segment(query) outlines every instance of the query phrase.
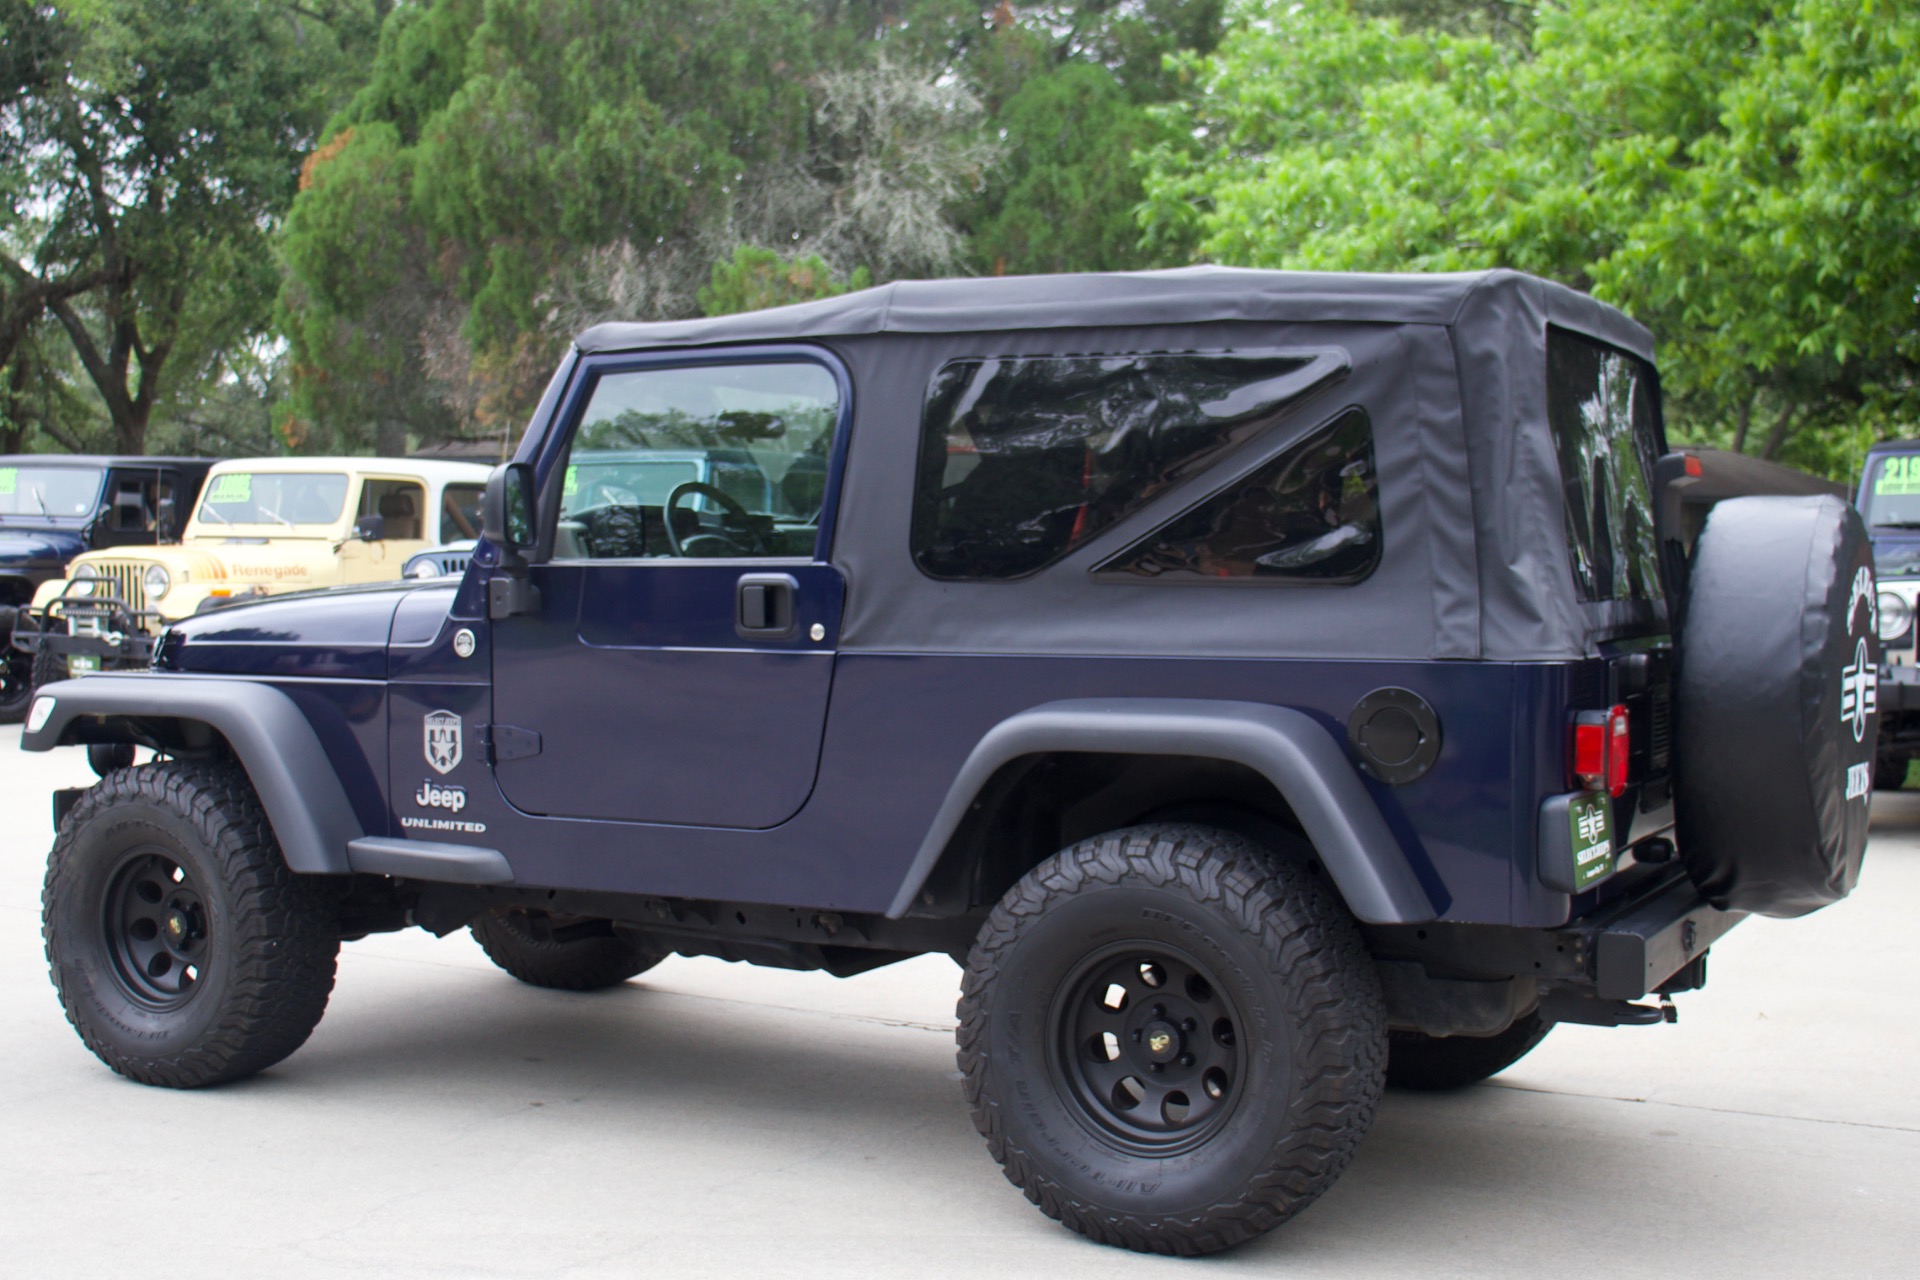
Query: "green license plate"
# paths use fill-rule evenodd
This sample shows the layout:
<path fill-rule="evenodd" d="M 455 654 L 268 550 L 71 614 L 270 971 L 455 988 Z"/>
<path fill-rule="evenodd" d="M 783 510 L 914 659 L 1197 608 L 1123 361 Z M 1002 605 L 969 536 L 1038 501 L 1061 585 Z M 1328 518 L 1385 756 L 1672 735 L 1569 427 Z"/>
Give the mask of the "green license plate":
<path fill-rule="evenodd" d="M 1584 890 L 1609 875 L 1614 870 L 1614 854 L 1611 824 L 1611 802 L 1605 795 L 1587 794 L 1572 800 L 1569 810 L 1574 866 L 1574 883 L 1576 891 Z"/>
<path fill-rule="evenodd" d="M 101 660 L 98 655 L 86 654 L 73 654 L 68 657 L 68 669 L 72 677 L 100 671 L 101 667 Z"/>

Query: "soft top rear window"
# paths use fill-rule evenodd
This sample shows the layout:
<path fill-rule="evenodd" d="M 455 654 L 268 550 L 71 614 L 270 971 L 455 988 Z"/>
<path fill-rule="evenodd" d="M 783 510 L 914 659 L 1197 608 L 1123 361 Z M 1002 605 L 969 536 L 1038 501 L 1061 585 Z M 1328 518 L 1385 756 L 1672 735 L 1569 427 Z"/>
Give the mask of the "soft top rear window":
<path fill-rule="evenodd" d="M 1661 591 L 1650 479 L 1661 450 L 1656 377 L 1647 363 L 1582 335 L 1550 328 L 1548 338 L 1548 416 L 1558 456 L 1573 577 L 1583 600 L 1660 600 Z"/>

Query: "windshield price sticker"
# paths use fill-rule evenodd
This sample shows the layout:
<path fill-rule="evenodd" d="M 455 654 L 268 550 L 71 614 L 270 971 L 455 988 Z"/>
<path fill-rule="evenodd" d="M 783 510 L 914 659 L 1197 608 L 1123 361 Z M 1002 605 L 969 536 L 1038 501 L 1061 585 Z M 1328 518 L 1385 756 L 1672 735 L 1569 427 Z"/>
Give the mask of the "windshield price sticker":
<path fill-rule="evenodd" d="M 251 495 L 251 473 L 226 473 L 216 478 L 207 496 L 208 502 L 225 502 L 248 501 Z"/>
<path fill-rule="evenodd" d="M 1885 459 L 1874 483 L 1873 493 L 1877 496 L 1896 496 L 1920 494 L 1920 455 L 1912 456 L 1896 456 Z"/>
<path fill-rule="evenodd" d="M 10 495 L 16 493 L 18 472 L 18 468 L 0 468 L 0 495 Z"/>
<path fill-rule="evenodd" d="M 1605 795 L 1589 793 L 1574 799 L 1569 808 L 1574 868 L 1573 882 L 1577 893 L 1609 875 L 1614 867 L 1610 801 Z"/>
<path fill-rule="evenodd" d="M 577 466 L 570 465 L 565 469 L 563 484 L 563 497 L 570 498 L 578 493 L 578 485 Z"/>

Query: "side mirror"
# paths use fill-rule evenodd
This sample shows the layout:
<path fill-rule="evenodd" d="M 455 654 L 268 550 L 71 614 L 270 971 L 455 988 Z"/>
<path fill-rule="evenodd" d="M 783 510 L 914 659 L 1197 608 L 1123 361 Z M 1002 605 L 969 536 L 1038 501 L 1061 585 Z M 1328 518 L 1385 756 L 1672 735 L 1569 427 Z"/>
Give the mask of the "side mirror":
<path fill-rule="evenodd" d="M 540 605 L 539 593 L 528 580 L 528 552 L 533 546 L 537 527 L 534 476 L 530 464 L 512 461 L 495 468 L 488 478 L 482 502 L 482 534 L 501 553 L 498 569 L 489 582 L 489 617 L 499 619 L 537 611 Z"/>
<path fill-rule="evenodd" d="M 384 541 L 386 535 L 384 517 L 378 514 L 359 516 L 354 527 L 354 537 L 364 542 Z"/>

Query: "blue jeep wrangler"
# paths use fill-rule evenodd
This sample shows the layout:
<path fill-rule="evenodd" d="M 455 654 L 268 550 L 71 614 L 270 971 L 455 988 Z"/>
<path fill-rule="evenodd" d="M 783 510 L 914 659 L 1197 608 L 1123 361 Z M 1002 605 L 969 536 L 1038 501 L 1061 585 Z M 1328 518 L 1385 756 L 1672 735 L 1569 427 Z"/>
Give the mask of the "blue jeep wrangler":
<path fill-rule="evenodd" d="M 590 329 L 559 368 L 515 457 L 488 484 L 483 538 L 463 579 L 244 604 L 173 626 L 147 674 L 92 676 L 36 695 L 22 746 L 146 744 L 159 757 L 57 797 L 44 932 L 55 985 L 79 1035 L 115 1071 L 158 1086 L 201 1087 L 262 1071 L 300 1046 L 326 1006 L 340 941 L 384 929 L 471 930 L 499 966 L 529 984 L 578 990 L 617 984 L 676 953 L 849 974 L 935 951 L 963 964 L 957 1051 L 975 1121 L 1007 1175 L 1046 1213 L 1101 1242 L 1168 1253 L 1218 1251 L 1284 1222 L 1332 1184 L 1369 1126 L 1384 1085 L 1455 1088 L 1507 1068 L 1560 1022 L 1626 1026 L 1671 1019 L 1670 995 L 1703 985 L 1709 946 L 1746 914 L 1801 915 L 1848 893 L 1864 853 L 1875 744 L 1876 593 L 1865 528 L 1831 496 L 1731 496 L 1698 523 L 1680 517 L 1699 464 L 1666 448 L 1651 337 L 1621 313 L 1525 275 L 1331 276 L 1199 268 L 1163 273 L 905 283 L 762 314 Z M 732 457 L 766 482 L 582 483 L 599 466 L 652 449 Z"/>
<path fill-rule="evenodd" d="M 154 544 L 177 540 L 211 465 L 211 460 L 167 457 L 64 455 L 0 455 L 0 723 L 17 723 L 25 714 L 34 682 L 34 649 L 13 645 L 14 631 L 34 625 L 26 610 L 41 583 L 61 578 L 69 561 L 89 549 Z"/>

